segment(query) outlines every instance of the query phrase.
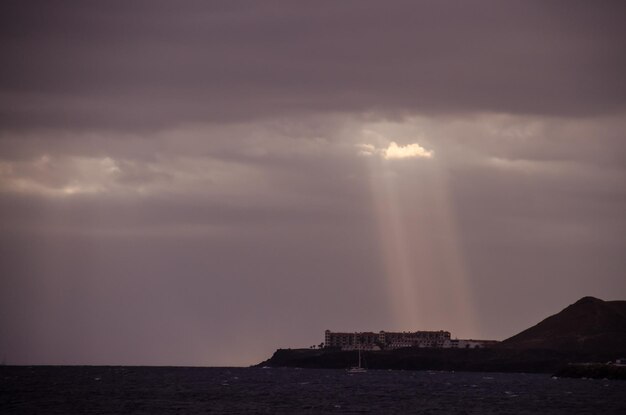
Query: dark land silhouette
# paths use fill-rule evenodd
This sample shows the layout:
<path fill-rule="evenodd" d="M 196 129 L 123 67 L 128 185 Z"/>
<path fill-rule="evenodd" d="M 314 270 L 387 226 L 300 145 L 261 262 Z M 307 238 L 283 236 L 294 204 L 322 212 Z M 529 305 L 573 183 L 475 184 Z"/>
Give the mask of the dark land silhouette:
<path fill-rule="evenodd" d="M 596 354 L 617 355 L 626 353 L 626 301 L 605 301 L 592 297 L 585 297 L 554 315 L 549 317 L 532 327 L 500 343 L 498 347 L 517 349 L 543 349 Z"/>
<path fill-rule="evenodd" d="M 411 347 L 392 350 L 364 351 L 363 355 L 367 367 L 371 369 L 434 370 L 561 373 L 565 376 L 586 376 L 592 367 L 596 373 L 622 379 L 626 368 L 612 365 L 611 370 L 598 370 L 598 366 L 624 357 L 626 353 L 626 301 L 605 301 L 591 297 L 584 297 L 560 312 L 521 332 L 491 347 L 474 349 L 428 348 Z M 357 351 L 343 351 L 335 349 L 278 349 L 271 358 L 257 366 L 316 368 L 347 368 L 354 365 Z M 571 365 L 579 363 L 596 363 L 596 365 Z"/>

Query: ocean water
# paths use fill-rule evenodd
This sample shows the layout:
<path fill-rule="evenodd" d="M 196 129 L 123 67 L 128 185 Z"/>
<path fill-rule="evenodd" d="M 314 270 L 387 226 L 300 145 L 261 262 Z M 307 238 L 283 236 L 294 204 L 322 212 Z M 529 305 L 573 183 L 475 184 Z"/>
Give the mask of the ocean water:
<path fill-rule="evenodd" d="M 372 371 L 353 375 L 341 370 L 234 368 L 126 367 L 20 367 L 2 366 L 0 370 L 0 414 L 7 414 L 517 414 L 626 414 L 626 381 L 571 379 L 553 379 L 549 375 L 535 374 L 437 372 L 423 371 Z"/>

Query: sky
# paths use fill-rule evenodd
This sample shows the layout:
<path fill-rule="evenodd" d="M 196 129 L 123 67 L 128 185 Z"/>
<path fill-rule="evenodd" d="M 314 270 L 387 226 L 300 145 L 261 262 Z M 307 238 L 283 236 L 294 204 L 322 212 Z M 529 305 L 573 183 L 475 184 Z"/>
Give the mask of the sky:
<path fill-rule="evenodd" d="M 0 305 L 0 360 L 10 364 L 61 364 L 243 366 L 266 360 L 276 348 L 308 347 L 323 342 L 324 331 L 380 331 L 449 330 L 457 338 L 504 340 L 587 295 L 609 300 L 626 300 L 626 4 L 621 1 L 236 1 L 7 1 L 0 4 Z"/>

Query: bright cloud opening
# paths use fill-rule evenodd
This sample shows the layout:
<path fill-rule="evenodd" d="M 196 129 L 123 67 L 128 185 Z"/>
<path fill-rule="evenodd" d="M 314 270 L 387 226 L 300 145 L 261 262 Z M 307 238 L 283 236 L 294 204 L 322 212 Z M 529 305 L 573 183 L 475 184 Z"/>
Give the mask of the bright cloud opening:
<path fill-rule="evenodd" d="M 432 158 L 434 153 L 435 152 L 427 150 L 418 144 L 416 143 L 409 144 L 405 146 L 400 146 L 395 142 L 392 141 L 387 148 L 383 150 L 383 157 L 386 159 L 393 159 L 416 158 Z"/>
<path fill-rule="evenodd" d="M 434 155 L 434 151 L 426 149 L 417 143 L 413 143 L 402 146 L 393 141 L 385 148 L 376 148 L 375 145 L 362 143 L 357 145 L 359 155 L 366 156 L 372 156 L 376 154 L 387 160 L 395 159 L 416 158 L 432 158 Z"/>

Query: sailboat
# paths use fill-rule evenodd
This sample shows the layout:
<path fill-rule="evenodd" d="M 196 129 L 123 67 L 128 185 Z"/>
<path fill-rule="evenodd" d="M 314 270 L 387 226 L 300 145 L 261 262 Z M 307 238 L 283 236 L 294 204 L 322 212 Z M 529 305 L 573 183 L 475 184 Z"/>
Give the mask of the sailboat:
<path fill-rule="evenodd" d="M 363 367 L 362 368 L 361 357 L 361 349 L 359 346 L 358 351 L 358 366 L 351 367 L 348 371 L 350 373 L 362 373 L 367 372 L 367 369 Z"/>

